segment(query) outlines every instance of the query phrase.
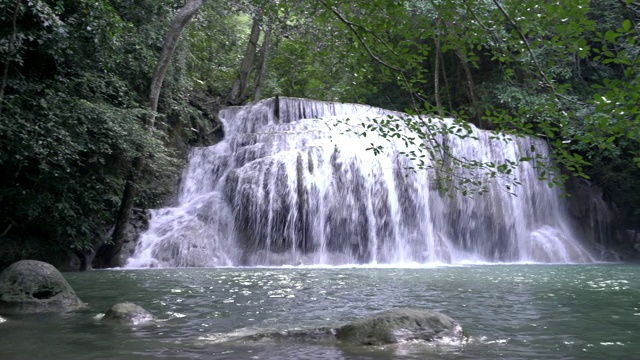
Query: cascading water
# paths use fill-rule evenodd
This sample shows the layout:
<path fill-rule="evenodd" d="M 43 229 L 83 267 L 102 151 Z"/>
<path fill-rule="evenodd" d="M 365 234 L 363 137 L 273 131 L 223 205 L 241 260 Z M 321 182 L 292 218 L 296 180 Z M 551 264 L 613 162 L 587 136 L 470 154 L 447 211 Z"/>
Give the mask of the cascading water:
<path fill-rule="evenodd" d="M 588 248 L 578 241 L 557 190 L 538 180 L 537 170 L 525 161 L 516 167 L 513 174 L 523 184 L 516 189 L 518 197 L 505 192 L 499 179 L 492 179 L 487 194 L 472 196 L 448 196 L 440 191 L 438 178 L 434 170 L 407 171 L 414 164 L 401 153 L 404 145 L 370 133 L 365 137 L 357 136 L 346 123 L 357 124 L 370 122 L 372 118 L 404 115 L 373 107 L 287 98 L 265 100 L 252 105 L 228 108 L 219 113 L 227 135 L 223 141 L 211 147 L 193 149 L 183 177 L 177 206 L 153 211 L 148 231 L 141 236 L 136 250 L 126 267 L 207 267 L 211 266 L 385 263 L 459 263 L 467 261 L 500 262 L 594 262 Z M 477 141 L 447 135 L 444 139 L 452 156 L 498 163 L 530 156 L 532 147 L 544 152 L 545 142 L 530 138 L 518 138 L 507 141 L 491 138 L 489 132 L 472 128 Z M 382 155 L 367 150 L 372 144 L 384 146 Z M 329 126 L 337 120 L 343 126 Z"/>

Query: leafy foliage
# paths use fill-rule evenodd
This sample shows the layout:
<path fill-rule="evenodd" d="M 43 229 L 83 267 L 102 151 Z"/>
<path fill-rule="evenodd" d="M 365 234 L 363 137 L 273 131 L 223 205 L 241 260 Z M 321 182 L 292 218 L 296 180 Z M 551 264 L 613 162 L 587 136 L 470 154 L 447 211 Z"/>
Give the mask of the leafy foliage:
<path fill-rule="evenodd" d="M 4 65 L 7 69 L 0 124 L 0 169 L 2 176 L 0 191 L 0 225 L 3 236 L 14 238 L 41 238 L 51 245 L 49 251 L 60 252 L 90 248 L 103 237 L 119 205 L 120 193 L 131 162 L 137 156 L 154 154 L 145 171 L 150 178 L 174 178 L 179 163 L 172 150 L 164 145 L 164 134 L 144 128 L 141 121 L 147 110 L 140 91 L 146 90 L 146 77 L 153 65 L 154 44 L 143 45 L 147 51 L 135 51 L 143 44 L 138 37 L 140 28 L 121 18 L 115 5 L 105 1 L 32 1 L 2 2 L 5 9 L 17 5 L 15 29 L 3 19 L 2 34 L 14 34 L 17 40 L 10 50 L 7 42 L 3 43 Z M 166 180 L 144 190 L 140 205 L 147 206 L 156 204 L 174 182 Z"/>
<path fill-rule="evenodd" d="M 539 176 L 551 186 L 560 186 L 569 174 L 592 179 L 604 187 L 606 195 L 622 207 L 628 220 L 640 222 L 640 151 L 639 9 L 637 2 L 621 0 L 536 1 L 462 0 L 281 1 L 267 0 L 207 1 L 183 36 L 163 85 L 155 128 L 145 130 L 142 119 L 147 117 L 149 84 L 169 26 L 184 2 L 171 0 L 0 0 L 0 180 L 0 239 L 37 239 L 61 251 L 92 248 L 113 222 L 133 159 L 145 157 L 136 206 L 147 207 L 160 203 L 172 190 L 184 148 L 212 130 L 211 117 L 190 105 L 193 93 L 205 93 L 220 104 L 233 87 L 248 43 L 255 13 L 265 14 L 250 79 L 256 84 L 264 80 L 263 96 L 281 95 L 366 103 L 407 112 L 413 115 L 381 120 L 356 130 L 363 136 L 371 132 L 418 146 L 404 154 L 415 159 L 417 166 L 438 172 L 442 191 L 457 189 L 466 194 L 486 191 L 488 178 L 504 177 L 512 188 L 519 184 L 509 174 L 518 161 L 527 161 L 539 169 Z M 505 142 L 518 136 L 539 136 L 551 144 L 554 167 L 535 151 L 516 161 L 489 163 L 474 159 L 455 159 L 447 149 L 446 135 L 473 140 L 470 124 L 495 131 L 493 136 Z M 444 123 L 430 120 L 435 115 L 454 119 Z M 382 151 L 378 145 L 372 145 L 370 151 Z"/>
<path fill-rule="evenodd" d="M 433 0 L 394 2 L 373 1 L 355 6 L 337 2 L 325 2 L 327 10 L 339 14 L 345 26 L 351 30 L 352 42 L 360 41 L 366 49 L 360 51 L 383 73 L 370 79 L 377 87 L 400 88 L 407 94 L 405 104 L 414 113 L 423 112 L 425 102 L 427 112 L 452 115 L 460 120 L 472 122 L 479 126 L 517 135 L 543 136 L 552 145 L 554 161 L 560 166 L 556 169 L 546 169 L 544 177 L 552 185 L 560 185 L 566 177 L 564 170 L 581 177 L 589 177 L 597 172 L 591 165 L 604 151 L 614 149 L 622 138 L 637 145 L 637 45 L 636 13 L 631 2 L 607 1 L 580 1 L 576 3 L 525 1 L 521 2 Z M 429 152 L 437 154 L 443 145 L 431 140 Z M 406 123 L 408 127 L 417 130 L 416 139 L 428 139 L 412 123 Z M 385 125 L 375 131 L 393 132 L 395 128 Z M 445 82 L 446 86 L 434 88 L 436 80 Z M 447 100 L 439 102 L 441 95 Z M 607 16 L 601 17 L 606 8 Z"/>

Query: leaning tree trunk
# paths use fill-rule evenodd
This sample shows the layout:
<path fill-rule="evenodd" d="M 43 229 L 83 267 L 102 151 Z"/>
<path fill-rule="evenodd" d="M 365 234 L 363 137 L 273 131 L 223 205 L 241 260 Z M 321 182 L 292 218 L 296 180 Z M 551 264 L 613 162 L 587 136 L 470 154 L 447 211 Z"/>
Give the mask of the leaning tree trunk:
<path fill-rule="evenodd" d="M 441 98 L 440 93 L 440 69 L 441 47 L 441 43 L 439 34 L 436 34 L 434 41 L 435 45 L 434 70 L 434 94 L 438 115 L 444 116 Z M 441 20 L 436 20 L 436 27 L 438 28 Z"/>
<path fill-rule="evenodd" d="M 248 45 L 244 57 L 240 66 L 239 72 L 228 99 L 229 104 L 234 105 L 238 105 L 242 103 L 246 100 L 246 92 L 251 71 L 254 65 L 257 49 L 257 45 L 261 31 L 261 27 L 263 16 L 263 12 L 259 9 L 254 17 Z"/>
<path fill-rule="evenodd" d="M 168 68 L 182 32 L 186 26 L 202 6 L 206 0 L 187 0 L 186 4 L 182 7 L 174 19 L 171 27 L 165 38 L 161 54 L 155 69 L 150 88 L 149 101 L 150 110 L 149 114 L 145 119 L 145 124 L 150 130 L 154 127 L 160 92 Z M 121 266 L 117 257 L 124 243 L 125 230 L 129 220 L 137 190 L 136 185 L 139 174 L 144 166 L 145 161 L 144 157 L 139 157 L 134 160 L 124 187 L 120 208 L 117 215 L 114 229 L 109 243 L 101 249 L 96 257 L 99 267 L 110 267 Z"/>
<path fill-rule="evenodd" d="M 269 26 L 265 32 L 264 38 L 260 52 L 260 64 L 256 72 L 254 83 L 253 97 L 254 101 L 258 101 L 261 99 L 262 91 L 264 84 L 264 80 L 266 76 L 268 60 L 270 54 L 271 42 L 271 30 Z"/>
<path fill-rule="evenodd" d="M 185 27 L 205 2 L 205 0 L 188 0 L 186 4 L 180 10 L 173 22 L 171 27 L 165 39 L 162 52 L 155 71 L 150 90 L 150 108 L 151 112 L 149 117 L 147 117 L 146 125 L 153 127 L 155 120 L 155 116 L 158 106 L 159 97 L 163 82 L 168 68 L 182 32 Z"/>

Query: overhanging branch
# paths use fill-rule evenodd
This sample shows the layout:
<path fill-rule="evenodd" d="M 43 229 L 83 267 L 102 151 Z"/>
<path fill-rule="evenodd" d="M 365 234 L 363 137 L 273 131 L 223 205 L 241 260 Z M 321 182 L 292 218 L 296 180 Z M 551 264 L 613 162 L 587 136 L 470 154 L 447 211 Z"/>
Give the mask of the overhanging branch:
<path fill-rule="evenodd" d="M 340 21 L 346 25 L 349 29 L 356 37 L 358 41 L 365 49 L 370 57 L 376 62 L 390 69 L 395 71 L 402 72 L 402 69 L 392 65 L 383 60 L 376 55 L 362 37 L 357 30 L 356 27 L 363 28 L 363 27 L 354 23 L 350 21 L 341 13 L 334 7 L 330 6 L 323 0 L 318 0 L 321 4 L 329 10 L 333 12 Z M 382 43 L 386 46 L 390 48 L 386 42 L 382 41 Z M 376 35 L 374 35 L 380 40 Z"/>

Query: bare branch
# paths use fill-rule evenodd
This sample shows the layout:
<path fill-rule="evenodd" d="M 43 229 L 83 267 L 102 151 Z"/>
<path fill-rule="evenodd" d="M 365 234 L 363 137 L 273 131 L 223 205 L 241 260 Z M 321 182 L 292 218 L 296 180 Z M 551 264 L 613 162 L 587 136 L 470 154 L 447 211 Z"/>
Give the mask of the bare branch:
<path fill-rule="evenodd" d="M 388 63 L 381 59 L 376 55 L 374 53 L 364 40 L 355 27 L 363 28 L 361 26 L 357 25 L 350 21 L 341 13 L 334 7 L 330 6 L 323 0 L 318 0 L 321 4 L 334 13 L 338 19 L 346 25 L 356 37 L 358 41 L 365 49 L 371 58 L 376 62 L 390 69 L 395 71 L 402 72 L 402 69 L 399 68 Z"/>
<path fill-rule="evenodd" d="M 548 87 L 549 87 L 556 97 L 579 104 L 585 104 L 562 94 L 558 93 L 552 81 L 548 77 L 542 67 L 532 49 L 528 39 L 525 35 L 522 30 L 518 25 L 508 14 L 504 8 L 499 2 L 498 0 L 493 0 L 493 2 L 497 7 L 503 15 L 508 22 L 512 25 L 517 32 L 526 47 L 528 52 L 532 58 L 534 63 L 541 78 Z"/>

